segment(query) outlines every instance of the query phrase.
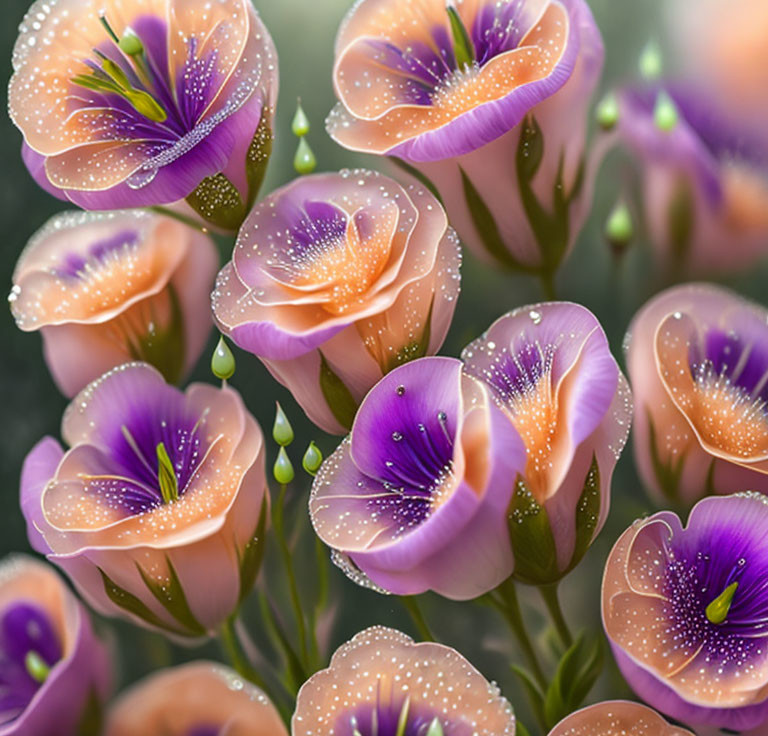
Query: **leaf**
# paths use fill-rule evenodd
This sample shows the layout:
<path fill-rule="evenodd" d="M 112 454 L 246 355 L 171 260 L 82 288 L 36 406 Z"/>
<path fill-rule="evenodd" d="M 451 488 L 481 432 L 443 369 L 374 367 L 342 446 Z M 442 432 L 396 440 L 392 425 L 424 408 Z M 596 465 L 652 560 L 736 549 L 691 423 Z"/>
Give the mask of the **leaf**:
<path fill-rule="evenodd" d="M 444 206 L 444 203 L 439 191 L 433 182 L 424 174 L 420 171 L 403 160 L 393 156 L 389 159 L 406 173 L 416 179 Z"/>
<path fill-rule="evenodd" d="M 186 630 L 186 635 L 195 636 L 201 636 L 206 634 L 206 630 L 197 620 L 190 608 L 183 588 L 170 558 L 166 555 L 166 561 L 169 576 L 168 584 L 164 585 L 151 577 L 137 564 L 137 569 L 142 579 L 152 594 L 174 619 L 180 623 Z"/>
<path fill-rule="evenodd" d="M 540 722 L 544 722 L 544 697 L 539 687 L 529 672 L 518 665 L 512 664 L 511 669 L 521 682 L 536 718 Z"/>
<path fill-rule="evenodd" d="M 265 551 L 265 537 L 267 514 L 267 500 L 266 495 L 262 503 L 259 521 L 252 537 L 246 545 L 242 553 L 238 549 L 238 556 L 240 579 L 240 590 L 238 604 L 242 602 L 254 586 Z"/>
<path fill-rule="evenodd" d="M 248 184 L 248 193 L 246 205 L 246 214 L 252 207 L 257 197 L 264 179 L 273 148 L 274 136 L 270 123 L 272 112 L 270 108 L 263 108 L 261 119 L 249 147 L 246 157 L 246 176 Z"/>
<path fill-rule="evenodd" d="M 515 726 L 515 730 L 516 736 L 530 736 L 530 732 L 528 730 L 520 720 L 516 720 Z"/>
<path fill-rule="evenodd" d="M 187 635 L 185 631 L 177 629 L 162 620 L 137 597 L 133 594 L 117 585 L 103 570 L 97 568 L 102 577 L 105 592 L 110 601 L 126 612 L 138 617 L 153 626 L 167 632 L 183 636 Z"/>
<path fill-rule="evenodd" d="M 681 454 L 676 460 L 663 461 L 658 450 L 656 430 L 649 410 L 647 415 L 649 430 L 649 445 L 652 465 L 655 478 L 664 496 L 674 504 L 678 504 L 680 500 L 679 487 L 685 455 Z"/>
<path fill-rule="evenodd" d="M 555 543 L 547 512 L 534 498 L 523 478 L 519 475 L 515 482 L 515 488 L 508 513 L 508 526 L 515 562 L 514 578 L 522 582 L 537 585 L 556 581 L 563 576 L 558 569 Z"/>
<path fill-rule="evenodd" d="M 576 537 L 574 551 L 568 570 L 573 569 L 581 560 L 588 550 L 593 539 L 599 518 L 601 505 L 600 480 L 600 475 L 596 456 L 593 455 L 592 463 L 586 477 L 582 492 L 576 506 L 575 519 Z"/>
<path fill-rule="evenodd" d="M 535 270 L 514 258 L 507 248 L 501 236 L 495 219 L 477 190 L 468 176 L 461 167 L 459 167 L 466 201 L 474 226 L 487 252 L 503 266 L 513 271 L 524 272 L 531 272 Z"/>
<path fill-rule="evenodd" d="M 245 218 L 247 211 L 239 192 L 233 183 L 221 172 L 204 179 L 192 193 L 186 198 L 186 202 L 206 221 L 216 227 L 230 232 L 237 231 Z"/>
<path fill-rule="evenodd" d="M 348 388 L 331 368 L 321 351 L 320 354 L 321 362 L 319 380 L 321 389 L 327 404 L 335 418 L 341 426 L 347 429 L 351 429 L 358 405 Z"/>
<path fill-rule="evenodd" d="M 399 350 L 390 360 L 386 368 L 386 373 L 397 367 L 406 363 L 427 356 L 431 334 L 431 325 L 434 303 L 434 296 L 433 296 L 422 333 L 420 339 L 413 341 Z"/>

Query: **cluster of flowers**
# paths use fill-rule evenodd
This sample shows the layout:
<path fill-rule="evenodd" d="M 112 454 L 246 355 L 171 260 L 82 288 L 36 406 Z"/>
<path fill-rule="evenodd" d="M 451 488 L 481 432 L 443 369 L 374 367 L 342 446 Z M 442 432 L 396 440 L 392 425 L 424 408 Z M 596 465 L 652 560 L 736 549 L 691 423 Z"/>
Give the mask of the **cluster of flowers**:
<path fill-rule="evenodd" d="M 462 351 L 460 359 L 437 357 L 454 315 L 460 284 L 460 240 L 479 257 L 540 278 L 548 289 L 589 212 L 598 160 L 607 146 L 621 140 L 642 162 L 646 221 L 660 260 L 694 270 L 743 266 L 766 247 L 768 199 L 760 137 L 734 131 L 685 86 L 657 79 L 621 91 L 600 105 L 601 140 L 587 149 L 588 109 L 604 63 L 601 37 L 585 0 L 359 0 L 339 30 L 332 81 L 339 101 L 327 120 L 328 133 L 345 148 L 389 157 L 404 168 L 403 184 L 374 171 L 352 170 L 301 177 L 256 202 L 272 146 L 278 72 L 274 44 L 249 0 L 37 0 L 21 26 L 9 94 L 11 117 L 22 133 L 25 165 L 45 190 L 86 210 L 58 215 L 33 237 L 17 263 L 10 303 L 19 328 L 42 333 L 46 362 L 69 404 L 58 440 L 42 438 L 25 460 L 19 497 L 31 546 L 65 573 L 91 608 L 184 641 L 203 640 L 231 622 L 258 578 L 270 514 L 264 437 L 237 391 L 228 385 L 176 387 L 198 362 L 214 324 L 236 345 L 258 357 L 319 428 L 346 437 L 318 469 L 308 504 L 314 530 L 350 579 L 384 593 L 410 597 L 430 590 L 452 600 L 479 599 L 511 581 L 553 587 L 581 561 L 607 520 L 612 475 L 632 425 L 641 478 L 663 504 L 692 510 L 687 527 L 669 510 L 637 522 L 619 538 L 606 564 L 602 594 L 603 625 L 621 671 L 638 695 L 665 716 L 696 726 L 749 730 L 768 722 L 768 550 L 768 413 L 768 312 L 721 288 L 701 284 L 669 288 L 636 315 L 626 340 L 627 381 L 594 314 L 575 303 L 549 301 L 509 311 Z M 302 685 L 290 723 L 292 736 L 512 736 L 517 728 L 510 704 L 455 650 L 377 626 L 358 634 Z M 16 556 L 0 572 L 0 734 L 44 736 L 90 733 L 113 689 L 109 648 L 95 636 L 85 609 L 48 565 Z M 260 689 L 220 664 L 199 662 L 161 671 L 120 696 L 103 721 L 106 736 L 158 733 L 186 736 L 286 734 L 285 717 Z M 566 715 L 549 736 L 688 735 L 645 705 L 613 700 Z M 221 269 L 210 231 L 238 233 L 231 258 Z"/>

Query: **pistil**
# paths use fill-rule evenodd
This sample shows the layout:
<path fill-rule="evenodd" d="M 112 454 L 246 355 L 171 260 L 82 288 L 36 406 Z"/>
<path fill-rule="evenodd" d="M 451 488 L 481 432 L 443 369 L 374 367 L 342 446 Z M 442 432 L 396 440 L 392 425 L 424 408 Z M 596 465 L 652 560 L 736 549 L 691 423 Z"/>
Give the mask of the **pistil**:
<path fill-rule="evenodd" d="M 446 11 L 448 15 L 454 47 L 454 56 L 456 61 L 457 69 L 461 70 L 472 66 L 476 58 L 474 46 L 466 27 L 452 0 L 448 0 L 446 7 Z"/>
<path fill-rule="evenodd" d="M 724 623 L 728 615 L 737 589 L 740 584 L 737 582 L 733 582 L 716 598 L 710 602 L 706 609 L 706 615 L 708 620 L 712 623 L 718 625 Z"/>
<path fill-rule="evenodd" d="M 179 499 L 178 479 L 174 467 L 163 442 L 160 442 L 156 448 L 158 467 L 157 473 L 158 481 L 163 502 L 167 504 Z"/>

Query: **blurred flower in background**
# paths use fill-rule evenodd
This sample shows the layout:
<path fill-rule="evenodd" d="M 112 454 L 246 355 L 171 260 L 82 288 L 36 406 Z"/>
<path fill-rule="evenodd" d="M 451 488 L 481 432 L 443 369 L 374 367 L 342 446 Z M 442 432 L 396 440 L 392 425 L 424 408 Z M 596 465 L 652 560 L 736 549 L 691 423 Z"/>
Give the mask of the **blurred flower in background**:
<path fill-rule="evenodd" d="M 61 734 L 98 733 L 100 712 L 111 691 L 113 672 L 105 646 L 96 638 L 87 613 L 52 568 L 29 557 L 16 555 L 0 561 L 0 728 L 1 736 L 57 736 Z"/>
<path fill-rule="evenodd" d="M 434 183 L 461 238 L 479 256 L 512 269 L 538 273 L 549 281 L 572 245 L 591 204 L 592 181 L 586 165 L 586 129 L 588 108 L 602 68 L 603 44 L 588 5 L 582 0 L 551 2 L 509 0 L 476 2 L 433 0 L 366 0 L 355 4 L 341 26 L 336 42 L 334 86 L 339 102 L 326 122 L 330 135 L 348 149 L 394 156 Z"/>
<path fill-rule="evenodd" d="M 759 493 L 747 493 L 721 498 L 707 498 L 695 506 L 684 529 L 676 514 L 666 511 L 635 523 L 619 538 L 606 564 L 602 595 L 604 627 L 622 673 L 639 697 L 663 713 L 693 726 L 706 725 L 741 731 L 761 725 L 768 715 L 768 650 L 765 645 L 766 629 L 768 554 L 765 544 L 768 527 L 768 500 Z"/>
<path fill-rule="evenodd" d="M 672 288 L 651 299 L 635 316 L 626 337 L 627 366 L 635 397 L 634 443 L 637 466 L 643 481 L 660 501 L 686 507 L 706 495 L 725 494 L 747 489 L 768 492 L 768 417 L 765 406 L 768 395 L 768 311 L 725 289 L 705 284 L 690 284 Z"/>
<path fill-rule="evenodd" d="M 276 709 L 260 690 L 223 665 L 212 662 L 198 661 L 156 672 L 123 693 L 110 709 L 106 721 L 105 736 L 146 736 L 151 733 L 166 736 L 279 736 L 287 736 L 287 732 Z"/>
<path fill-rule="evenodd" d="M 62 436 L 70 449 L 65 453 L 56 440 L 47 436 L 31 451 L 25 462 L 21 485 L 21 504 L 33 548 L 64 569 L 93 608 L 108 615 L 123 615 L 140 624 L 182 636 L 205 637 L 233 613 L 253 585 L 261 559 L 268 504 L 262 432 L 233 388 L 194 384 L 184 393 L 166 384 L 159 373 L 146 364 L 135 363 L 119 367 L 89 385 L 71 403 L 62 422 Z"/>
<path fill-rule="evenodd" d="M 463 373 L 460 360 L 437 357 L 418 360 L 396 369 L 377 384 L 362 402 L 350 435 L 323 464 L 314 483 L 309 506 L 313 524 L 321 540 L 350 560 L 345 571 L 362 584 L 370 584 L 401 595 L 420 593 L 430 589 L 452 599 L 471 599 L 491 590 L 511 575 L 513 563 L 507 527 L 507 512 L 513 493 L 512 479 L 525 469 L 525 448 L 516 430 L 494 403 L 484 385 Z"/>
<path fill-rule="evenodd" d="M 218 261 L 216 249 L 209 236 L 169 218 L 137 210 L 108 213 L 65 212 L 55 216 L 32 238 L 17 262 L 9 302 L 18 326 L 25 331 L 41 330 L 48 366 L 60 390 L 70 398 L 90 382 L 113 367 L 136 359 L 154 364 L 170 382 L 178 382 L 197 363 L 212 328 L 209 293 L 213 285 Z"/>
<path fill-rule="evenodd" d="M 612 473 L 628 437 L 632 412 L 632 399 L 629 387 L 609 349 L 605 334 L 593 314 L 580 305 L 560 301 L 521 307 L 498 319 L 482 337 L 469 344 L 462 353 L 466 372 L 484 382 L 525 444 L 526 458 L 524 468 L 518 472 L 510 514 L 510 532 L 515 561 L 515 578 L 533 584 L 554 583 L 579 562 L 608 517 Z"/>
<path fill-rule="evenodd" d="M 96 210 L 173 204 L 184 200 L 204 220 L 225 230 L 237 230 L 257 195 L 271 148 L 274 109 L 277 93 L 277 59 L 273 42 L 249 0 L 186 0 L 182 4 L 169 0 L 59 0 L 37 0 L 26 14 L 13 55 L 14 74 L 9 86 L 9 112 L 24 136 L 23 158 L 32 175 L 45 189 L 86 209 Z"/>
<path fill-rule="evenodd" d="M 611 701 L 596 704 L 576 712 L 566 718 L 551 731 L 549 736 L 694 736 L 690 731 L 670 725 L 654 711 L 640 704 L 628 701 Z"/>
<path fill-rule="evenodd" d="M 331 733 L 346 736 L 357 733 L 402 734 L 406 736 L 471 733 L 477 736 L 514 736 L 515 720 L 510 704 L 499 694 L 498 688 L 489 682 L 454 649 L 434 643 L 415 643 L 407 636 L 393 629 L 377 626 L 361 632 L 335 652 L 328 668 L 313 675 L 301 689 L 292 723 L 292 736 L 312 736 Z"/>
<path fill-rule="evenodd" d="M 271 194 L 255 207 L 239 234 L 232 261 L 220 272 L 212 301 L 216 321 L 236 344 L 260 357 L 275 378 L 288 388 L 313 422 L 330 433 L 342 434 L 350 428 L 359 402 L 383 375 L 404 362 L 435 353 L 441 347 L 452 318 L 459 290 L 460 245 L 438 201 L 420 186 L 403 186 L 376 172 L 358 170 L 302 177 Z"/>

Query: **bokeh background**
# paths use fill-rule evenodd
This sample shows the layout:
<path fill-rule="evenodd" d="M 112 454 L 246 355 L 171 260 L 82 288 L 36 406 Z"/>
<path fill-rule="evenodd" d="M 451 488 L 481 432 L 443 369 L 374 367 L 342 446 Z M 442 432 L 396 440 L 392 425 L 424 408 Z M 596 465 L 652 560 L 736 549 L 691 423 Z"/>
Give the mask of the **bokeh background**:
<path fill-rule="evenodd" d="M 381 160 L 353 155 L 334 144 L 325 133 L 323 121 L 334 102 L 331 79 L 334 35 L 351 0 L 254 0 L 276 43 L 280 62 L 280 92 L 276 130 L 276 146 L 263 194 L 292 179 L 296 140 L 289 129 L 298 96 L 313 124 L 308 140 L 316 154 L 320 171 L 359 166 L 387 169 Z M 60 418 L 66 404 L 53 385 L 42 358 L 40 336 L 17 331 L 9 311 L 3 310 L 0 321 L 0 555 L 29 549 L 18 503 L 18 477 L 25 454 L 45 434 L 58 434 Z M 603 225 L 620 191 L 633 185 L 632 164 L 619 154 L 612 154 L 600 171 L 592 215 L 558 278 L 558 297 L 584 304 L 598 315 L 622 364 L 621 345 L 626 328 L 636 308 L 663 285 L 652 273 L 646 245 L 640 239 L 618 260 L 602 238 Z M 15 262 L 29 237 L 64 205 L 38 189 L 23 167 L 19 153 L 21 137 L 5 115 L 0 122 L 0 283 L 8 292 Z M 452 604 L 427 595 L 423 603 L 426 616 L 441 641 L 457 647 L 499 685 L 525 718 L 524 699 L 508 665 L 518 658 L 507 633 L 492 611 L 477 606 Z M 608 524 L 580 568 L 565 581 L 562 591 L 566 613 L 575 629 L 599 626 L 599 589 L 603 562 L 615 538 L 632 520 L 655 509 L 640 487 L 629 450 L 620 460 L 613 484 L 612 509 Z M 666 48 L 661 19 L 663 0 L 589 0 L 607 45 L 602 91 L 636 76 L 638 56 L 649 39 L 658 39 L 668 64 L 674 66 L 674 49 Z M 514 307 L 540 300 L 538 285 L 529 279 L 501 274 L 466 255 L 456 319 L 442 352 L 453 356 L 499 316 Z M 331 573 L 333 610 L 324 627 L 331 650 L 359 630 L 374 623 L 394 625 L 416 634 L 398 601 L 357 588 L 334 568 Z M 253 356 L 237 352 L 238 370 L 232 382 L 265 429 L 271 428 L 275 399 L 282 403 L 296 428 L 297 440 L 291 451 L 297 465 L 308 441 L 314 438 L 327 454 L 337 441 L 322 435 L 307 422 L 299 408 Z M 200 656 L 201 652 L 170 648 L 161 638 L 124 624 L 103 626 L 115 635 L 122 684 L 166 662 Z M 314 562 L 305 517 L 309 482 L 299 475 L 291 491 L 289 512 L 304 537 L 296 557 L 301 574 L 310 578 Z M 2 0 L 3 21 L 0 25 L 0 53 L 3 89 L 7 86 L 17 26 L 29 5 L 29 0 Z M 763 297 L 766 269 L 761 266 L 745 277 L 730 280 L 728 284 L 759 300 Z M 624 696 L 629 694 L 611 663 L 589 700 L 605 695 Z M 545 635 L 538 597 L 529 589 L 522 592 L 527 615 L 541 637 Z M 263 640 L 255 606 L 249 607 L 244 617 L 265 657 L 275 656 Z M 279 572 L 271 568 L 261 582 L 280 594 Z M 213 381 L 205 356 L 192 378 Z M 210 643 L 201 654 L 218 657 L 216 645 Z"/>

